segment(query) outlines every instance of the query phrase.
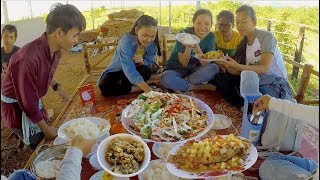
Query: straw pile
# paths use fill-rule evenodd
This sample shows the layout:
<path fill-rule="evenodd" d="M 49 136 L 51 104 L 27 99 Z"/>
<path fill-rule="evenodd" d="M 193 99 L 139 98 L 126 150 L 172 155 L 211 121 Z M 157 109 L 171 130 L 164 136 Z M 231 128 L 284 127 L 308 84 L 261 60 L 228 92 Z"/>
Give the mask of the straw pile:
<path fill-rule="evenodd" d="M 123 11 L 113 13 L 108 15 L 108 20 L 101 25 L 100 29 L 104 29 L 105 33 L 103 34 L 108 37 L 119 37 L 125 33 L 125 32 L 129 32 L 132 29 L 133 25 L 138 18 L 143 15 L 143 12 L 139 11 L 135 9 L 131 9 L 133 10 L 121 10 Z"/>

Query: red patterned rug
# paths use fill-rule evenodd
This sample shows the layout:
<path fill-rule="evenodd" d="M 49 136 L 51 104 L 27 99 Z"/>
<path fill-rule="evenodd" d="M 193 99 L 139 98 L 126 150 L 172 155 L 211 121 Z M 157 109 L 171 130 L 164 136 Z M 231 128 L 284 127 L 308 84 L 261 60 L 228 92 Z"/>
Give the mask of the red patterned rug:
<path fill-rule="evenodd" d="M 225 101 L 217 91 L 212 91 L 203 90 L 199 91 L 192 91 L 183 94 L 195 97 L 201 100 L 210 106 L 212 110 L 215 114 L 223 114 L 227 116 L 231 119 L 233 123 L 231 127 L 227 129 L 214 131 L 216 132 L 214 133 L 222 135 L 232 133 L 236 134 L 240 134 L 241 125 L 242 119 L 242 112 L 229 104 L 229 103 Z M 107 115 L 111 113 L 116 113 L 120 114 L 121 110 L 125 108 L 132 100 L 136 98 L 139 93 L 136 93 L 119 97 L 115 97 L 107 98 L 101 96 L 99 92 L 96 92 L 97 98 L 96 96 L 97 102 L 96 108 L 102 107 L 108 107 L 107 112 L 105 117 L 111 117 Z M 318 133 L 319 131 L 311 126 L 307 125 L 305 128 L 302 141 L 302 147 L 301 152 L 304 156 L 312 159 L 318 162 L 318 142 L 319 144 Z M 84 159 L 82 164 L 83 170 L 81 175 L 82 179 L 88 179 L 97 171 L 92 168 L 88 161 L 89 160 Z M 258 177 L 258 171 L 248 171 L 242 172 L 247 176 Z M 259 159 L 258 160 L 253 167 L 258 168 L 263 160 Z M 153 154 L 152 159 L 157 159 Z M 134 177 L 130 179 L 137 179 L 137 177 Z M 150 142 L 149 147 L 153 146 Z M 107 109 L 103 108 L 101 109 Z"/>
<path fill-rule="evenodd" d="M 236 134 L 240 134 L 241 125 L 242 119 L 242 112 L 229 104 L 222 98 L 218 91 L 214 91 L 203 90 L 199 91 L 193 91 L 185 93 L 184 94 L 195 97 L 201 100 L 210 106 L 214 114 L 223 114 L 227 116 L 231 119 L 233 123 L 231 127 L 227 129 L 214 131 L 213 133 L 223 135 L 232 133 Z M 135 99 L 140 92 L 130 94 L 118 97 L 112 97 L 106 98 L 102 96 L 97 88 L 95 88 L 95 94 L 97 102 L 95 106 L 97 112 L 94 116 L 111 119 L 116 122 L 120 120 L 121 109 L 123 109 Z M 318 162 L 319 130 L 309 125 L 306 125 L 303 133 L 301 153 L 302 153 L 304 157 L 310 158 Z M 59 126 L 66 121 L 79 117 L 83 115 L 82 108 L 79 96 L 76 96 L 72 101 L 70 105 L 65 113 L 61 118 L 57 120 L 58 122 L 57 126 Z M 91 176 L 97 172 L 97 171 L 92 168 L 87 159 L 83 158 L 82 165 L 81 179 L 88 180 Z M 11 166 L 14 167 L 18 159 L 14 160 L 10 158 L 12 154 L 6 154 L 2 153 L 2 160 L 6 160 L 5 167 Z M 96 80 L 100 74 L 94 74 L 87 80 L 86 84 L 90 83 L 94 85 L 96 84 Z M 245 175 L 250 176 L 258 177 L 258 173 L 256 170 L 252 172 L 248 170 L 244 172 Z M 262 162 L 262 160 L 258 160 L 255 164 L 254 167 L 258 168 Z M 153 154 L 151 159 L 157 159 Z M 149 144 L 150 149 L 153 144 Z M 135 178 L 130 179 L 137 179 L 137 177 L 133 177 Z M 18 157 L 24 157 L 23 155 Z"/>

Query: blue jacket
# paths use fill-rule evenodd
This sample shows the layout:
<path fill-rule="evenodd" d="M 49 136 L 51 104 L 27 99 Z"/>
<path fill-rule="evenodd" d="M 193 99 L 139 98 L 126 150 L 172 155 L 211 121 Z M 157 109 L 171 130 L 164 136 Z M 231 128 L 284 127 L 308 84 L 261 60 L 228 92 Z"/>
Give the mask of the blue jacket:
<path fill-rule="evenodd" d="M 136 52 L 136 50 L 138 46 L 138 40 L 136 35 L 133 35 L 129 33 L 125 33 L 121 38 L 119 42 L 119 44 L 117 48 L 110 64 L 103 72 L 100 78 L 109 72 L 114 72 L 123 71 L 126 76 L 131 83 L 135 85 L 140 83 L 144 81 L 143 77 L 142 77 L 136 69 L 136 65 L 132 59 Z M 144 57 L 143 55 L 144 65 L 151 67 L 154 61 L 155 56 L 157 52 L 157 46 L 155 42 L 151 42 L 145 49 L 146 51 Z"/>

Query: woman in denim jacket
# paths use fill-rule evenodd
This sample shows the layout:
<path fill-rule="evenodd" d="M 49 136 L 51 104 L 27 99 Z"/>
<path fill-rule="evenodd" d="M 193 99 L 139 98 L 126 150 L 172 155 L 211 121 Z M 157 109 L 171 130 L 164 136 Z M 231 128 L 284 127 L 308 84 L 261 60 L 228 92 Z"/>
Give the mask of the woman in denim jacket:
<path fill-rule="evenodd" d="M 157 22 L 152 16 L 143 15 L 135 22 L 134 26 L 130 32 L 124 34 L 120 39 L 119 44 L 110 64 L 103 72 L 98 82 L 99 88 L 103 96 L 117 96 L 121 95 L 128 94 L 132 91 L 132 86 L 135 85 L 137 86 L 145 92 L 148 92 L 152 90 L 150 86 L 146 82 L 151 76 L 151 67 L 153 63 L 158 50 L 159 53 L 159 46 L 157 34 Z"/>

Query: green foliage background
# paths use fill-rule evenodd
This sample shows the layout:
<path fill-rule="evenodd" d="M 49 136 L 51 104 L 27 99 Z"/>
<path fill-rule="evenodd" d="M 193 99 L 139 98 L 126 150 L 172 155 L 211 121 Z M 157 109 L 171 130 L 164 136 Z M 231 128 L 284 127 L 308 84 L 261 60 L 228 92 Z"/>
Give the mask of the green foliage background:
<path fill-rule="evenodd" d="M 314 69 L 319 70 L 319 15 L 319 7 L 301 7 L 297 8 L 291 7 L 277 8 L 269 6 L 253 6 L 256 12 L 258 21 L 257 23 L 257 27 L 263 29 L 267 29 L 267 20 L 269 19 L 273 20 L 271 28 L 272 33 L 276 36 L 281 52 L 289 56 L 293 60 L 296 44 L 298 40 L 299 28 L 303 24 L 307 26 L 305 34 L 306 40 L 305 38 L 302 56 L 302 64 L 307 63 L 314 65 Z M 171 11 L 171 19 L 172 33 L 178 32 L 186 27 L 192 26 L 192 16 L 196 9 L 195 5 L 184 5 L 182 6 L 172 6 Z M 201 2 L 201 7 L 210 10 L 215 18 L 221 10 L 228 10 L 235 12 L 238 7 L 244 3 L 240 1 L 228 1 L 206 2 Z M 155 7 L 137 6 L 135 9 L 142 11 L 146 14 L 152 16 L 157 19 L 162 26 L 169 26 L 169 6 L 161 6 L 161 23 L 159 20 L 160 14 L 158 4 L 155 2 Z M 96 28 L 108 19 L 107 15 L 110 13 L 119 11 L 123 9 L 115 9 L 111 12 L 105 7 L 93 9 L 94 24 Z M 308 88 L 306 99 L 319 98 L 319 77 L 312 75 Z M 297 92 L 300 80 L 290 79 L 292 71 L 292 65 L 286 64 L 289 79 Z M 91 11 L 85 11 L 83 13 L 87 21 L 87 30 L 93 28 L 91 13 Z M 300 78 L 302 70 L 300 70 L 299 78 Z M 214 25 L 212 30 L 215 29 Z M 215 25 L 215 19 L 213 19 Z"/>

